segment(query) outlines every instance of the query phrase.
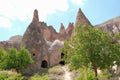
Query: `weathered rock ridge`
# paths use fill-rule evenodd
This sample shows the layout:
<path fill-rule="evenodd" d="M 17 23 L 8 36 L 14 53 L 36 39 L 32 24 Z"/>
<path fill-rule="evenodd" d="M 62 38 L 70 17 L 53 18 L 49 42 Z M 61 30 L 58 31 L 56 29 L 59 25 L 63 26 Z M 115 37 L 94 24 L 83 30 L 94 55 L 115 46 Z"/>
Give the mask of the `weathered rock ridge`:
<path fill-rule="evenodd" d="M 113 35 L 118 32 L 120 32 L 120 17 L 115 17 L 117 18 L 114 18 L 105 22 L 101 24 L 95 26 L 97 27 L 104 31 L 111 33 Z"/>
<path fill-rule="evenodd" d="M 0 43 L 0 47 L 6 49 L 4 50 L 8 50 L 10 48 L 15 47 L 18 51 L 20 48 L 21 43 L 22 39 L 22 36 L 18 35 L 11 37 L 9 40 L 5 41 L 1 41 Z"/>

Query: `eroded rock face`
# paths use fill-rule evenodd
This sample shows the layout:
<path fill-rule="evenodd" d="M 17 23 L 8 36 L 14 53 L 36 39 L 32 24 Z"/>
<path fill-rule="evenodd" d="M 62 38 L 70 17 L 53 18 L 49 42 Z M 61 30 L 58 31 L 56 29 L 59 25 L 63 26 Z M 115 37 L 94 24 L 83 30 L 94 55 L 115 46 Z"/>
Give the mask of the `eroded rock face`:
<path fill-rule="evenodd" d="M 58 34 L 54 28 L 52 27 L 54 26 L 48 26 L 48 28 L 51 34 L 49 39 L 48 40 L 53 42 L 55 40 L 58 38 Z"/>
<path fill-rule="evenodd" d="M 70 40 L 74 30 L 74 23 L 69 23 L 68 28 L 66 30 L 67 36 L 67 40 Z"/>
<path fill-rule="evenodd" d="M 81 23 L 88 25 L 91 25 L 90 21 L 89 21 L 80 8 L 79 9 L 77 14 L 75 26 L 77 26 Z"/>
<path fill-rule="evenodd" d="M 9 40 L 0 42 L 0 48 L 5 48 L 3 49 L 8 50 L 10 48 L 16 48 L 18 51 L 20 48 L 21 43 L 22 39 L 22 36 L 20 35 L 15 35 L 17 36 L 12 36 Z"/>
<path fill-rule="evenodd" d="M 59 40 L 65 40 L 67 36 L 66 33 L 65 27 L 64 26 L 62 22 L 61 24 L 59 34 Z"/>
<path fill-rule="evenodd" d="M 37 8 L 36 10 L 35 8 L 33 17 L 32 22 L 37 24 L 39 22 L 39 18 Z"/>
<path fill-rule="evenodd" d="M 39 26 L 38 26 L 40 31 L 41 31 L 42 34 L 45 40 L 49 40 L 51 35 L 51 33 L 47 26 L 47 24 L 43 22 L 39 22 Z"/>
<path fill-rule="evenodd" d="M 110 20 L 98 25 L 95 26 L 98 28 L 99 28 L 104 31 L 111 33 L 113 35 L 118 32 L 120 32 L 120 17 L 116 17 L 116 18 Z"/>
<path fill-rule="evenodd" d="M 61 24 L 60 28 L 60 32 L 59 32 L 62 36 L 62 34 L 66 34 L 66 31 L 64 26 L 62 22 Z"/>
<path fill-rule="evenodd" d="M 37 19 L 38 15 L 36 15 L 36 11 L 37 12 L 35 9 L 34 13 L 33 20 L 29 26 L 28 27 L 23 37 L 22 42 L 22 46 L 26 48 L 30 51 L 32 57 L 35 61 L 35 67 L 36 69 L 40 69 L 42 64 L 42 61 L 46 61 L 47 63 L 47 67 L 49 67 L 49 63 L 50 59 L 49 61 L 49 56 L 47 47 L 46 42 L 44 38 L 40 29 L 40 25 L 38 20 L 40 19 Z"/>
<path fill-rule="evenodd" d="M 50 56 L 50 64 L 51 62 L 50 66 L 53 66 L 59 63 L 61 59 L 61 53 L 60 49 L 63 47 L 64 43 L 63 42 L 59 40 L 55 40 L 49 47 L 48 49 Z M 50 44 L 49 42 L 48 44 Z"/>

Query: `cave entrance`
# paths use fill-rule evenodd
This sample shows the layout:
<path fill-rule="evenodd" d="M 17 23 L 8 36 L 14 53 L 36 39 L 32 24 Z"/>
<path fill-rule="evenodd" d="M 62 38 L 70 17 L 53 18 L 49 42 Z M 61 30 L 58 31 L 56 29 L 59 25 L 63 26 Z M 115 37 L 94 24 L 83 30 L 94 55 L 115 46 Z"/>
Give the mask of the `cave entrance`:
<path fill-rule="evenodd" d="M 48 64 L 46 60 L 43 60 L 41 64 L 42 69 L 43 68 L 47 68 L 48 66 Z"/>
<path fill-rule="evenodd" d="M 59 64 L 64 65 L 65 65 L 65 61 L 63 60 L 62 60 L 64 57 L 64 53 L 61 53 L 61 61 L 60 60 Z"/>

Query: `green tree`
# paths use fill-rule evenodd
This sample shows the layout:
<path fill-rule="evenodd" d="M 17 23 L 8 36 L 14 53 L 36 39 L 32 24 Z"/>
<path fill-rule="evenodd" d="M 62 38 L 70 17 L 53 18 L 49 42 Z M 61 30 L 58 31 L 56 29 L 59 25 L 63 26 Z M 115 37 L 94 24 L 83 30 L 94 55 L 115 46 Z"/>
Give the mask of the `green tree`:
<path fill-rule="evenodd" d="M 14 48 L 10 48 L 8 52 L 8 55 L 5 60 L 6 65 L 5 69 L 16 69 L 17 68 L 18 58 L 17 60 L 18 51 Z"/>
<path fill-rule="evenodd" d="M 0 68 L 2 69 L 6 69 L 4 70 L 9 69 L 7 70 L 13 69 L 17 69 L 15 70 L 19 71 L 25 68 L 31 64 L 33 63 L 33 61 L 30 54 L 28 50 L 24 48 L 21 48 L 20 51 L 18 51 L 14 48 L 10 48 L 8 52 L 7 53 L 4 49 L 0 49 Z"/>
<path fill-rule="evenodd" d="M 32 59 L 30 54 L 28 50 L 24 48 L 21 48 L 18 54 L 17 59 L 18 57 L 17 69 L 20 70 L 25 68 L 34 62 L 33 59 Z"/>
<path fill-rule="evenodd" d="M 0 48 L 0 69 L 2 69 L 6 66 L 5 65 L 4 61 L 7 56 L 7 52 L 2 48 Z"/>
<path fill-rule="evenodd" d="M 106 69 L 111 69 L 114 64 L 119 63 L 118 60 L 120 55 L 120 51 L 119 46 L 116 42 L 115 44 L 111 43 L 114 41 L 110 38 L 112 37 L 107 33 L 100 30 L 96 28 L 94 28 L 90 26 L 80 25 L 80 28 L 78 25 L 76 29 L 75 28 L 75 33 L 73 37 L 71 43 L 70 41 L 68 45 L 71 47 L 71 48 L 67 50 L 68 52 L 72 50 L 72 53 L 66 54 L 67 55 L 71 54 L 73 55 L 67 58 L 70 58 L 70 62 L 72 70 L 73 69 L 78 69 L 82 67 L 90 67 L 91 65 L 91 69 L 93 69 L 96 76 L 97 76 L 97 69 L 100 68 L 98 69 L 103 69 L 108 68 Z M 116 63 L 113 62 L 116 61 Z M 64 48 L 65 49 L 66 45 Z"/>

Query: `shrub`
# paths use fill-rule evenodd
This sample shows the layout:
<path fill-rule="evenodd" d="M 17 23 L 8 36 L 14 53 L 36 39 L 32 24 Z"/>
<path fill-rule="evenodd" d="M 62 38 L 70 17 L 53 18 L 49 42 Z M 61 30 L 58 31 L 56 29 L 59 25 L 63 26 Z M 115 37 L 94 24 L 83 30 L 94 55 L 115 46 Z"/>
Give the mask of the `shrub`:
<path fill-rule="evenodd" d="M 74 79 L 77 80 L 98 80 L 96 76 L 95 76 L 93 71 L 88 68 L 83 68 L 85 69 L 81 69 L 81 72 L 78 78 Z"/>
<path fill-rule="evenodd" d="M 0 49 L 0 69 L 4 70 L 8 70 L 15 69 L 18 71 L 19 71 L 25 68 L 31 64 L 33 63 L 33 61 L 30 54 L 28 50 L 24 48 L 21 48 L 20 51 L 18 51 L 14 48 L 10 48 L 8 52 L 7 53 L 4 49 Z"/>

